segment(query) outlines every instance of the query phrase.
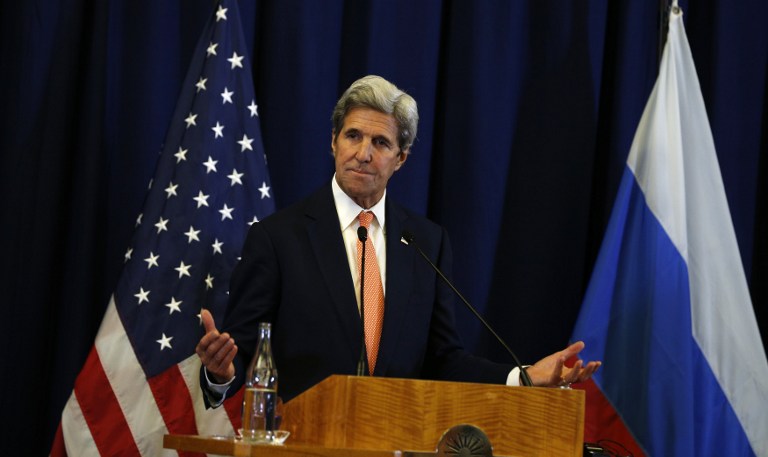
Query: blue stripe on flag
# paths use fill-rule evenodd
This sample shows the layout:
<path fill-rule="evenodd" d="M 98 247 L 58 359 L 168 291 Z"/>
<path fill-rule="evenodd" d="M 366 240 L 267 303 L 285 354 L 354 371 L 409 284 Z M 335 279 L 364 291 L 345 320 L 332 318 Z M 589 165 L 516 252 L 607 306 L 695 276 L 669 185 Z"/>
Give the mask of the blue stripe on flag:
<path fill-rule="evenodd" d="M 596 382 L 649 455 L 699 456 L 704 455 L 754 455 L 741 425 L 692 335 L 689 281 L 686 263 L 647 204 L 631 170 L 626 168 L 611 219 L 573 337 L 586 342 L 582 357 L 587 360 L 604 360 L 604 365 L 594 378 Z"/>

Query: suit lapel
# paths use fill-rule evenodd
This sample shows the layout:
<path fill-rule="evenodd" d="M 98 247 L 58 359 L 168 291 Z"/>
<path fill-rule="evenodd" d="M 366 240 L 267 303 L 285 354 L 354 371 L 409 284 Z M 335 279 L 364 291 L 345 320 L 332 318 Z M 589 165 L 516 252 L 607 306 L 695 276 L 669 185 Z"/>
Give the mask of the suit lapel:
<path fill-rule="evenodd" d="M 400 333 L 403 321 L 407 315 L 407 306 L 409 294 L 412 289 L 413 250 L 400 241 L 403 229 L 407 227 L 407 216 L 404 211 L 387 198 L 386 205 L 386 237 L 387 255 L 385 311 L 382 334 L 375 373 L 376 375 L 385 374 L 395 351 L 397 342 L 402 337 Z"/>
<path fill-rule="evenodd" d="M 307 205 L 306 215 L 307 221 L 306 229 L 310 244 L 338 316 L 349 343 L 351 354 L 359 354 L 362 337 L 361 320 L 357 308 L 357 304 L 342 235 L 330 185 L 326 185 Z"/>

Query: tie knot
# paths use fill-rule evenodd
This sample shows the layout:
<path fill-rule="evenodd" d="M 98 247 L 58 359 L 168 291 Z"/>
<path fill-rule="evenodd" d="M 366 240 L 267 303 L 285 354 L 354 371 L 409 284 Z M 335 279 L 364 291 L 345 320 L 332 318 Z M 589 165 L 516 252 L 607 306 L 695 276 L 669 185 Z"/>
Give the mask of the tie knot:
<path fill-rule="evenodd" d="M 367 228 L 365 229 L 369 229 L 371 223 L 374 217 L 373 213 L 369 211 L 361 211 L 359 214 L 359 222 L 361 226 Z"/>

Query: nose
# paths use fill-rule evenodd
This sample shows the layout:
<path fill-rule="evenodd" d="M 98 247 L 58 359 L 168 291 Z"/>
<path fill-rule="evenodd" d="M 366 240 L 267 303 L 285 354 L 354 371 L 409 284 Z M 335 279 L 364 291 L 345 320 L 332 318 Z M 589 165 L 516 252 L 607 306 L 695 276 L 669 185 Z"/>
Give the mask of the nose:
<path fill-rule="evenodd" d="M 372 157 L 373 151 L 373 146 L 371 140 L 366 138 L 360 143 L 356 152 L 355 157 L 360 163 L 370 162 Z"/>

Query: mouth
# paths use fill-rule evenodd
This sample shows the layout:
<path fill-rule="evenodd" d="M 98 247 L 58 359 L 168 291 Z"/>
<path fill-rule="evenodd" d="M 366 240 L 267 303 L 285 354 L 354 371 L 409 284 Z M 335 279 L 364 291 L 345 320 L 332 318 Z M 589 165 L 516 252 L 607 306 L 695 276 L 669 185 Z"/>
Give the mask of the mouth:
<path fill-rule="evenodd" d="M 363 176 L 370 176 L 374 174 L 363 169 L 352 168 L 352 169 L 347 170 L 356 175 Z"/>

